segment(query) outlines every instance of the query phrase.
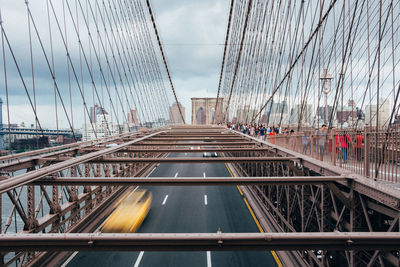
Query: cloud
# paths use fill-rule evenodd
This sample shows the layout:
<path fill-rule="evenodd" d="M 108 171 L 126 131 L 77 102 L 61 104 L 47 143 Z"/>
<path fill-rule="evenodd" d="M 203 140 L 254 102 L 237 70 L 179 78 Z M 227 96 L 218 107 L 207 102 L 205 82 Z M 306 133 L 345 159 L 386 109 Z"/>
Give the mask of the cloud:
<path fill-rule="evenodd" d="M 186 107 L 186 120 L 190 123 L 191 113 L 191 103 L 190 98 L 207 96 L 212 97 L 216 97 L 225 39 L 227 19 L 230 1 L 226 0 L 210 1 L 212 0 L 198 1 L 185 1 L 181 0 L 173 1 L 153 0 L 152 5 L 168 62 L 179 100 Z"/>
<path fill-rule="evenodd" d="M 186 116 L 190 123 L 191 97 L 207 96 L 215 96 L 217 89 L 230 0 L 185 1 L 181 0 L 168 1 L 160 0 L 153 0 L 152 5 L 161 38 L 179 101 L 183 103 L 186 109 Z M 129 100 L 132 106 L 134 102 L 146 107 L 146 100 L 139 94 L 150 94 L 147 87 L 142 87 L 142 81 L 130 76 L 126 61 L 120 62 L 116 48 L 119 45 L 121 56 L 123 52 L 121 44 L 127 44 L 120 39 L 115 43 L 109 27 L 107 26 L 108 37 L 102 32 L 103 47 L 96 37 L 96 30 L 93 18 L 89 19 L 89 27 L 95 42 L 96 50 L 91 46 L 81 11 L 78 9 L 81 42 L 85 49 L 85 54 L 79 52 L 78 40 L 67 5 L 65 5 L 68 45 L 69 51 L 79 82 L 83 73 L 83 86 L 85 101 L 89 107 L 99 102 L 96 95 L 93 99 L 92 83 L 84 55 L 92 68 L 94 80 L 100 99 L 105 99 L 106 109 L 110 110 L 109 97 L 105 86 L 107 82 L 114 105 L 118 106 L 114 82 L 105 63 L 107 60 L 104 54 L 104 49 L 108 50 L 108 57 L 120 95 L 124 98 L 121 82 L 110 51 L 110 39 L 116 53 L 116 58 L 122 77 L 127 73 L 132 88 L 138 88 L 137 93 L 133 92 L 134 99 Z M 0 0 L 0 5 L 6 31 L 29 93 L 33 101 L 27 13 L 24 1 L 16 1 Z M 44 127 L 55 127 L 54 86 L 49 69 L 32 25 L 32 38 L 36 92 L 36 99 L 39 119 Z M 34 123 L 34 115 L 10 52 L 6 49 L 10 112 L 12 123 Z M 56 81 L 69 114 L 70 111 L 69 85 L 66 52 L 56 21 L 50 9 L 54 61 Z M 29 5 L 50 64 L 52 63 L 46 1 L 40 2 L 31 1 Z M 70 66 L 70 78 L 75 127 L 80 127 L 84 120 L 84 115 L 81 94 L 73 72 Z M 162 80 L 167 91 L 167 97 L 163 103 L 172 104 L 173 100 L 172 94 L 159 53 L 158 45 L 153 41 L 154 48 L 159 61 L 159 67 L 163 73 Z M 61 1 L 52 1 L 64 36 L 63 6 Z M 58 97 L 57 101 L 60 127 L 69 128 L 66 118 Z M 141 1 L 151 35 L 154 35 L 145 3 Z M 146 60 L 130 66 L 133 71 L 150 63 Z M 96 53 L 102 63 L 104 78 L 100 75 L 96 57 Z M 5 102 L 4 82 L 1 78 L 0 95 Z M 128 27 L 139 27 L 137 16 Z M 76 9 L 74 1 L 69 1 L 72 12 L 75 16 Z M 120 31 L 126 29 L 121 17 L 119 20 Z M 104 30 L 99 15 L 98 22 L 100 31 Z M 92 6 L 96 15 L 96 1 L 91 1 Z M 84 10 L 86 10 L 86 1 L 81 1 Z M 153 79 L 149 87 L 154 88 L 155 83 Z M 128 88 L 128 83 L 124 81 L 125 88 Z M 115 35 L 116 25 L 112 25 Z M 1 74 L 4 66 L 0 66 Z M 3 115 L 7 111 L 3 108 Z M 169 116 L 163 109 L 165 116 Z M 132 96 L 128 90 L 127 95 Z"/>

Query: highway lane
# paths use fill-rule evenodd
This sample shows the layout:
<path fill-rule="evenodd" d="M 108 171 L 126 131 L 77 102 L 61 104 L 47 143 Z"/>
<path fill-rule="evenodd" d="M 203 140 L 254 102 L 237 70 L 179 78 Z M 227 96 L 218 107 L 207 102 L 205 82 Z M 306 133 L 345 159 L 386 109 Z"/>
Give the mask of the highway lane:
<path fill-rule="evenodd" d="M 257 226 L 237 188 L 233 186 L 210 186 L 180 187 L 160 186 L 158 187 L 145 187 L 153 192 L 153 202 L 151 210 L 138 232 L 178 233 L 183 232 L 215 232 L 219 229 L 223 232 L 259 232 Z M 202 252 L 79 252 L 68 262 L 66 266 L 273 266 L 277 265 L 271 253 L 262 251 Z M 161 164 L 151 173 L 150 177 L 229 177 L 230 173 L 224 164 L 186 164 L 175 163 L 171 164 Z M 185 157 L 185 153 L 173 153 L 169 157 Z M 201 158 L 201 153 L 193 154 Z"/>

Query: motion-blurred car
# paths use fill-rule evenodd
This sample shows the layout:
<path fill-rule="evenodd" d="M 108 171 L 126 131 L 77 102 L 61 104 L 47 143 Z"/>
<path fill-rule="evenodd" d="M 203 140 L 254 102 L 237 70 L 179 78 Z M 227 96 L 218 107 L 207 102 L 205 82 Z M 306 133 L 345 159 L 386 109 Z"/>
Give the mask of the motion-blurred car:
<path fill-rule="evenodd" d="M 151 207 L 152 199 L 152 193 L 149 191 L 140 189 L 135 191 L 128 193 L 116 204 L 116 209 L 112 213 L 106 220 L 101 230 L 104 233 L 115 233 L 136 232 L 146 217 Z"/>
<path fill-rule="evenodd" d="M 218 154 L 215 152 L 204 152 L 203 155 L 203 157 L 218 157 Z"/>

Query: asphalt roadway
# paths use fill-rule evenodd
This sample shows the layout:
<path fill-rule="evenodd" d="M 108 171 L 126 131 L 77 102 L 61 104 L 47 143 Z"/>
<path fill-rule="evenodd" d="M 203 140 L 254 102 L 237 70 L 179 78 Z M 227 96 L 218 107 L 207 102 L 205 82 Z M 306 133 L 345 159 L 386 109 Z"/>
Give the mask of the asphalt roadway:
<path fill-rule="evenodd" d="M 153 203 L 149 213 L 138 232 L 157 233 L 176 233 L 217 232 L 219 228 L 223 232 L 260 232 L 256 223 L 237 187 L 233 186 L 196 186 L 192 187 L 166 186 L 145 187 L 153 192 Z M 248 251 L 208 252 L 204 251 L 198 252 L 124 252 L 112 251 L 110 252 L 83 252 L 75 253 L 62 265 L 71 267 L 76 266 L 128 266 L 132 267 L 159 266 L 208 266 L 278 266 L 270 251 Z M 202 163 L 198 164 L 166 163 L 158 166 L 148 177 L 231 177 L 225 164 L 208 164 Z M 186 153 L 173 153 L 169 157 L 186 157 Z M 199 157 L 203 155 L 199 153 L 189 155 Z"/>

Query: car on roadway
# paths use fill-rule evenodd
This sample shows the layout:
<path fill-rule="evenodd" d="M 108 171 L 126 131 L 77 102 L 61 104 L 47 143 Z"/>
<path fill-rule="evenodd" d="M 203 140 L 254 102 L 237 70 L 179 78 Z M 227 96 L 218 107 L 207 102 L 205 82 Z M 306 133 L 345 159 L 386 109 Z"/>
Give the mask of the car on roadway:
<path fill-rule="evenodd" d="M 203 155 L 203 157 L 218 157 L 218 153 L 214 152 L 204 152 Z"/>
<path fill-rule="evenodd" d="M 107 233 L 132 233 L 137 231 L 146 217 L 151 207 L 152 199 L 152 192 L 143 189 L 139 189 L 131 192 L 128 192 L 120 201 L 115 204 L 116 208 L 112 213 L 106 220 L 100 232 Z"/>
<path fill-rule="evenodd" d="M 105 145 L 106 148 L 116 147 L 119 145 L 115 143 L 113 143 Z"/>

